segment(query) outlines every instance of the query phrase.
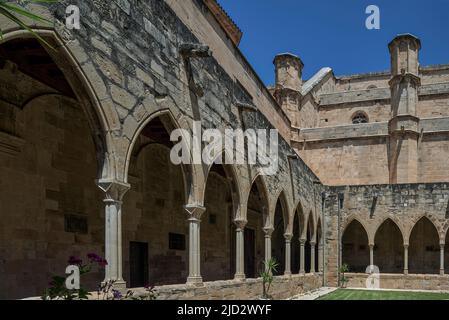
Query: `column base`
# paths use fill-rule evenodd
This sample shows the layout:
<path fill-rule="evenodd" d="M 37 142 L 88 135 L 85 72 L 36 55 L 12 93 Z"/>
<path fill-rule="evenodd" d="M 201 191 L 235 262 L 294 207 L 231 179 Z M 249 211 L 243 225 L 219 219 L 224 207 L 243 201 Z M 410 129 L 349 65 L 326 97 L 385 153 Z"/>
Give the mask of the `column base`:
<path fill-rule="evenodd" d="M 203 284 L 203 280 L 201 276 L 196 276 L 198 277 L 188 277 L 187 280 L 187 284 L 190 285 L 201 286 Z"/>
<path fill-rule="evenodd" d="M 440 275 L 444 276 L 445 274 L 445 270 L 443 269 L 440 270 Z"/>
<path fill-rule="evenodd" d="M 285 273 L 284 271 L 284 276 L 292 277 L 290 276 L 292 276 L 292 272 L 288 271 L 286 271 Z"/>
<path fill-rule="evenodd" d="M 245 281 L 246 279 L 246 275 L 244 274 L 235 274 L 234 279 L 234 280 L 241 281 Z"/>
<path fill-rule="evenodd" d="M 409 274 L 408 270 L 404 270 L 404 273 L 402 274 L 407 275 Z"/>
<path fill-rule="evenodd" d="M 117 280 L 113 283 L 112 288 L 121 291 L 123 291 L 127 289 L 126 281 L 125 281 L 122 279 L 118 280 Z M 111 281 L 113 279 L 106 279 L 101 282 L 101 286 L 105 286 L 106 284 L 107 283 Z"/>

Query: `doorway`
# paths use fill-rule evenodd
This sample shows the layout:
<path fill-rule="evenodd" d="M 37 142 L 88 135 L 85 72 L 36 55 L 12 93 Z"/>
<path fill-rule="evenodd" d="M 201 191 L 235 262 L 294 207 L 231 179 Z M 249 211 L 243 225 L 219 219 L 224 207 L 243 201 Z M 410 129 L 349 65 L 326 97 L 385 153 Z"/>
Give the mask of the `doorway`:
<path fill-rule="evenodd" d="M 132 288 L 145 287 L 148 283 L 148 243 L 140 242 L 130 242 L 130 287 Z"/>

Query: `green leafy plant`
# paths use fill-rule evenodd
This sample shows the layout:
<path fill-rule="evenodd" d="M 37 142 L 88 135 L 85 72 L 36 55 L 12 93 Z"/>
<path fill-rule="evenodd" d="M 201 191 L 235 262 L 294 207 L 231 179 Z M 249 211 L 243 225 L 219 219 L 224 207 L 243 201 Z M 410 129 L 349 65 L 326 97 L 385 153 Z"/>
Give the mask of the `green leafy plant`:
<path fill-rule="evenodd" d="M 269 294 L 270 289 L 274 278 L 273 274 L 277 271 L 278 265 L 278 264 L 274 258 L 269 259 L 271 260 L 265 261 L 263 263 L 263 267 L 260 275 L 262 279 L 263 291 L 262 299 L 270 299 L 271 297 Z"/>
<path fill-rule="evenodd" d="M 49 25 L 53 25 L 51 21 L 45 18 L 35 14 L 27 10 L 20 6 L 5 0 L 0 0 L 0 15 L 2 15 L 18 25 L 21 28 L 28 31 L 41 42 L 52 49 L 53 47 L 38 34 L 27 25 L 21 18 L 22 17 L 28 18 L 36 22 L 41 22 Z M 25 1 L 19 1 L 22 3 L 56 3 L 60 0 L 27 0 Z M 3 37 L 3 33 L 0 27 L 0 41 Z"/>
<path fill-rule="evenodd" d="M 133 290 L 129 290 L 125 293 L 115 288 L 116 280 L 110 280 L 100 284 L 97 289 L 97 300 L 155 300 L 158 296 L 154 286 L 147 285 L 144 287 L 145 293 L 136 294 Z M 66 277 L 57 275 L 52 277 L 52 280 L 49 287 L 41 298 L 44 300 L 87 300 L 92 295 L 88 291 L 81 287 L 78 289 L 67 289 L 66 284 Z M 107 265 L 107 261 L 103 258 L 94 253 L 89 253 L 87 256 L 88 262 L 84 264 L 82 259 L 72 256 L 67 261 L 69 265 L 75 265 L 79 267 L 80 276 L 90 273 L 95 267 L 99 268 L 103 268 Z"/>
<path fill-rule="evenodd" d="M 346 287 L 346 284 L 350 281 L 346 278 L 345 273 L 349 272 L 349 265 L 345 263 L 339 268 L 340 276 L 340 284 L 342 288 Z"/>
<path fill-rule="evenodd" d="M 81 287 L 78 289 L 68 289 L 65 285 L 66 277 L 57 275 L 52 277 L 52 281 L 48 284 L 51 286 L 47 289 L 42 297 L 43 300 L 87 300 L 91 294 L 88 291 Z M 69 265 L 75 265 L 79 267 L 80 277 L 92 271 L 92 269 L 96 266 L 103 268 L 107 265 L 107 261 L 98 255 L 93 253 L 90 253 L 87 255 L 88 261 L 87 263 L 83 263 L 83 260 L 77 257 L 71 256 L 68 261 L 67 261 Z"/>

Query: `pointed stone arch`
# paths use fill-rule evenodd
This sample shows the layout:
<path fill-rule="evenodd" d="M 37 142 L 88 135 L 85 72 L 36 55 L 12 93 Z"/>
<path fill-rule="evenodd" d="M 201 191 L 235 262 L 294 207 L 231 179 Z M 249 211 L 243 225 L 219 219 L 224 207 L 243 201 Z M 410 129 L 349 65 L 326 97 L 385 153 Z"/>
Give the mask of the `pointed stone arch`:
<path fill-rule="evenodd" d="M 125 181 L 127 184 L 131 159 L 135 146 L 140 135 L 147 126 L 153 121 L 158 118 L 162 121 L 167 132 L 170 135 L 173 130 L 177 129 L 181 129 L 180 131 L 183 137 L 180 143 L 184 143 L 189 140 L 190 129 L 185 127 L 181 127 L 182 122 L 177 120 L 171 109 L 161 109 L 150 114 L 138 125 L 136 125 L 132 139 L 127 149 L 125 158 L 124 173 Z M 198 196 L 199 190 L 199 186 L 203 185 L 204 178 L 202 170 L 199 170 L 199 165 L 192 164 L 181 164 L 183 174 L 185 197 L 187 204 L 197 204 L 202 205 L 203 203 L 202 198 Z M 185 149 L 189 151 L 189 158 L 191 163 L 192 163 L 192 156 L 190 152 L 190 146 L 186 145 Z"/>
<path fill-rule="evenodd" d="M 54 31 L 47 28 L 40 28 L 34 27 L 32 30 L 42 37 L 53 46 L 54 50 L 43 47 L 61 71 L 75 94 L 77 100 L 81 105 L 84 111 L 88 121 L 93 139 L 96 148 L 98 168 L 97 177 L 99 179 L 113 180 L 118 178 L 117 165 L 117 160 L 114 154 L 115 148 L 111 132 L 115 130 L 119 129 L 120 125 L 118 116 L 111 101 L 101 96 L 91 83 L 98 81 L 99 75 L 93 71 L 87 71 L 81 67 L 83 57 L 79 53 L 85 50 L 76 42 L 67 43 Z M 14 40 L 21 40 L 34 39 L 32 34 L 24 30 L 4 30 L 3 36 L 0 41 L 0 45 L 7 43 Z"/>
<path fill-rule="evenodd" d="M 373 234 L 373 238 L 374 240 L 379 229 L 387 220 L 391 220 L 392 223 L 399 229 L 403 244 L 407 244 L 405 241 L 405 236 L 404 236 L 406 233 L 403 226 L 402 225 L 398 220 L 396 217 L 392 216 L 387 216 L 389 217 L 385 217 L 381 220 L 380 221 L 373 230 L 374 230 Z"/>
<path fill-rule="evenodd" d="M 297 221 L 299 224 L 299 236 L 298 234 L 299 239 L 303 239 L 304 234 L 306 227 L 307 217 L 305 209 L 304 211 L 303 203 L 305 203 L 301 200 L 298 200 L 295 206 L 295 210 L 293 216 L 296 217 L 297 215 L 298 219 Z"/>
<path fill-rule="evenodd" d="M 436 231 L 440 242 L 443 242 L 445 234 L 443 230 L 437 226 L 439 226 L 438 220 L 434 217 L 434 216 L 426 214 L 421 214 L 411 219 L 405 234 L 405 243 L 409 243 L 411 234 L 414 228 L 419 221 L 423 219 L 426 219 L 432 224 Z"/>
<path fill-rule="evenodd" d="M 427 216 L 423 215 L 416 222 L 413 226 L 408 237 L 407 243 L 409 243 L 408 254 L 409 259 L 408 268 L 410 273 L 419 274 L 439 274 L 440 270 L 440 236 L 435 225 Z"/>
<path fill-rule="evenodd" d="M 341 242 L 342 246 L 342 263 L 348 265 L 351 272 L 365 272 L 366 268 L 370 262 L 369 239 L 368 233 L 366 228 L 358 218 L 352 217 L 345 225 L 343 229 Z"/>
<path fill-rule="evenodd" d="M 284 224 L 283 230 L 286 234 L 288 232 L 290 215 L 289 213 L 290 211 L 289 207 L 288 200 L 285 190 L 281 190 L 275 199 L 276 199 L 275 210 L 276 208 L 277 202 L 279 201 L 282 211 L 282 217 Z M 277 212 L 273 212 L 273 220 L 271 221 L 274 221 L 274 216 Z"/>
<path fill-rule="evenodd" d="M 240 176 L 235 165 L 222 163 L 224 164 L 216 164 L 222 166 L 225 172 L 230 186 L 232 191 L 232 198 L 234 209 L 234 220 L 239 219 L 245 219 L 246 217 L 241 215 L 241 211 L 242 201 L 242 196 L 241 192 L 242 188 L 241 183 L 239 178 Z M 201 197 L 204 202 L 206 187 L 210 172 L 216 161 L 221 157 L 226 156 L 226 150 L 222 148 L 222 150 L 216 157 L 212 164 L 205 167 L 205 174 L 204 172 L 205 179 L 203 191 Z"/>
<path fill-rule="evenodd" d="M 342 234 L 343 235 L 350 224 L 354 221 L 358 222 L 363 228 L 367 236 L 369 245 L 374 245 L 374 233 L 372 232 L 370 232 L 370 230 L 366 224 L 365 223 L 363 219 L 361 219 L 355 215 L 349 216 L 346 220 L 345 224 L 343 226 L 341 235 Z"/>
<path fill-rule="evenodd" d="M 286 253 L 285 240 L 285 234 L 289 234 L 288 227 L 289 229 L 289 212 L 288 201 L 285 192 L 281 191 L 277 198 L 276 203 L 274 215 L 272 220 L 273 222 L 273 231 L 271 239 L 272 243 L 272 249 L 273 257 L 279 265 L 278 269 L 276 272 L 277 275 L 283 274 L 285 269 L 285 257 Z M 288 269 L 290 270 L 290 266 Z"/>
<path fill-rule="evenodd" d="M 374 235 L 374 265 L 378 266 L 381 273 L 403 273 L 404 269 L 404 233 L 393 217 L 386 217 L 378 227 Z"/>
<path fill-rule="evenodd" d="M 252 179 L 250 189 L 250 193 L 253 186 L 256 185 L 258 192 L 261 193 L 262 197 L 264 198 L 264 202 L 262 205 L 264 223 L 264 227 L 267 227 L 270 223 L 269 215 L 268 211 L 270 207 L 270 200 L 269 193 L 266 180 L 263 175 L 262 175 L 258 172 L 255 177 Z M 250 195 L 251 194 L 248 194 L 248 199 Z"/>
<path fill-rule="evenodd" d="M 251 180 L 251 184 L 245 204 L 246 208 L 246 224 L 244 233 L 244 256 L 245 262 L 244 264 L 245 274 L 247 278 L 254 278 L 259 274 L 257 273 L 264 261 L 266 252 L 265 241 L 265 229 L 271 226 L 268 213 L 269 203 L 270 200 L 266 182 L 266 179 L 263 175 L 258 174 Z"/>

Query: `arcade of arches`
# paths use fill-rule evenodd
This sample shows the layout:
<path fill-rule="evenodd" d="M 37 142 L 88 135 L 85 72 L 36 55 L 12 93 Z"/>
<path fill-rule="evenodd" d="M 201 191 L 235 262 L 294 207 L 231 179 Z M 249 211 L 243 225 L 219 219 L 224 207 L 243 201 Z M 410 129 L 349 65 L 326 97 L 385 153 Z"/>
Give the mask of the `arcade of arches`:
<path fill-rule="evenodd" d="M 92 252 L 104 255 L 109 262 L 104 271 L 96 270 L 83 279 L 83 286 L 94 291 L 102 280 L 115 280 L 118 287 L 141 287 L 148 284 L 157 285 L 187 284 L 186 287 L 201 287 L 205 282 L 233 280 L 241 285 L 258 282 L 242 280 L 258 278 L 264 262 L 272 257 L 277 260 L 276 280 L 296 294 L 300 285 L 313 278 L 313 288 L 322 284 L 336 285 L 339 263 L 348 263 L 351 272 L 365 275 L 367 265 L 377 265 L 384 274 L 444 274 L 449 272 L 448 217 L 449 186 L 443 183 L 375 186 L 346 186 L 346 201 L 341 205 L 325 195 L 335 187 L 324 186 L 284 139 L 280 145 L 280 174 L 269 178 L 258 175 L 256 166 L 239 171 L 235 166 L 215 164 L 207 168 L 172 164 L 170 133 L 176 128 L 190 128 L 191 110 L 178 110 L 190 98 L 198 103 L 198 97 L 178 97 L 145 72 L 139 69 L 132 75 L 116 73 L 112 62 L 101 55 L 101 66 L 95 65 L 92 58 L 85 58 L 93 74 L 78 74 L 81 62 L 73 63 L 60 51 L 45 50 L 35 39 L 15 37 L 0 43 L 0 298 L 19 298 L 41 295 L 52 275 L 62 273 L 70 256 L 84 257 Z M 267 127 L 271 120 L 252 108 L 238 108 L 233 105 L 235 96 L 232 103 L 217 103 L 220 112 L 212 108 L 207 101 L 201 101 L 201 110 L 211 122 L 227 107 L 231 114 L 221 115 L 237 126 Z M 237 84 L 225 78 L 225 73 L 211 58 L 202 64 L 212 85 L 208 88 L 220 97 L 218 89 Z M 119 86 L 118 82 L 141 84 L 144 99 L 137 99 Z M 103 83 L 92 75 L 103 67 L 110 76 Z M 338 219 L 349 216 L 352 210 L 357 217 L 341 227 Z M 175 75 L 171 80 L 180 87 L 184 84 Z M 384 190 L 377 204 L 377 192 L 376 187 Z M 123 106 L 109 97 L 111 91 Z M 163 66 L 151 63 L 160 72 Z M 127 99 L 136 103 L 127 108 Z M 90 85 L 99 86 L 90 92 Z"/>
<path fill-rule="evenodd" d="M 414 274 L 444 274 L 448 269 L 448 250 L 440 240 L 439 233 L 435 225 L 426 217 L 421 217 L 412 227 L 408 241 L 399 227 L 392 219 L 386 219 L 375 231 L 374 243 L 370 243 L 368 233 L 365 227 L 356 219 L 352 220 L 345 228 L 342 239 L 342 262 L 346 264 L 350 267 L 350 272 L 361 273 L 366 272 L 369 265 L 376 265 L 381 273 Z M 446 234 L 446 241 L 449 239 Z"/>
<path fill-rule="evenodd" d="M 0 76 L 11 84 L 20 82 L 15 97 L 5 88 L 0 87 L 0 187 L 0 209 L 2 216 L 0 227 L 0 298 L 18 298 L 41 295 L 51 276 L 65 270 L 69 256 L 83 257 L 92 252 L 103 254 L 105 247 L 105 215 L 102 192 L 95 184 L 99 167 L 98 150 L 92 128 L 84 106 L 73 91 L 69 82 L 52 58 L 37 41 L 27 39 L 8 42 L 2 45 L 0 53 L 8 59 L 0 70 Z M 190 276 L 189 263 L 189 225 L 186 212 L 188 168 L 173 165 L 170 160 L 170 133 L 174 126 L 169 116 L 161 115 L 152 119 L 141 131 L 133 147 L 128 170 L 129 189 L 123 198 L 122 239 L 123 276 L 129 287 L 141 287 L 148 284 L 161 285 L 185 283 Z M 315 253 L 306 252 L 300 233 L 304 228 L 302 211 L 295 214 L 295 226 L 291 235 L 286 230 L 289 217 L 285 195 L 281 194 L 277 203 L 273 227 L 267 227 L 268 194 L 261 176 L 257 177 L 252 185 L 247 202 L 247 221 L 235 221 L 238 192 L 233 169 L 225 165 L 213 165 L 208 172 L 204 200 L 204 211 L 201 215 L 200 252 L 199 258 L 202 281 L 227 280 L 237 278 L 257 278 L 261 270 L 263 260 L 272 256 L 280 263 L 276 275 L 306 272 L 299 269 L 299 261 L 304 261 L 308 272 L 315 272 L 310 258 Z M 102 270 L 96 270 L 82 281 L 86 289 L 95 290 L 104 277 Z M 237 248 L 238 234 L 243 230 L 244 260 L 239 264 Z M 18 61 L 28 61 L 26 54 L 40 57 L 40 64 L 28 65 Z M 310 222 L 306 231 L 308 244 L 316 226 Z M 18 48 L 22 49 L 20 59 L 15 60 Z M 290 267 L 291 255 L 294 263 Z M 237 265 L 244 265 L 241 271 Z"/>

